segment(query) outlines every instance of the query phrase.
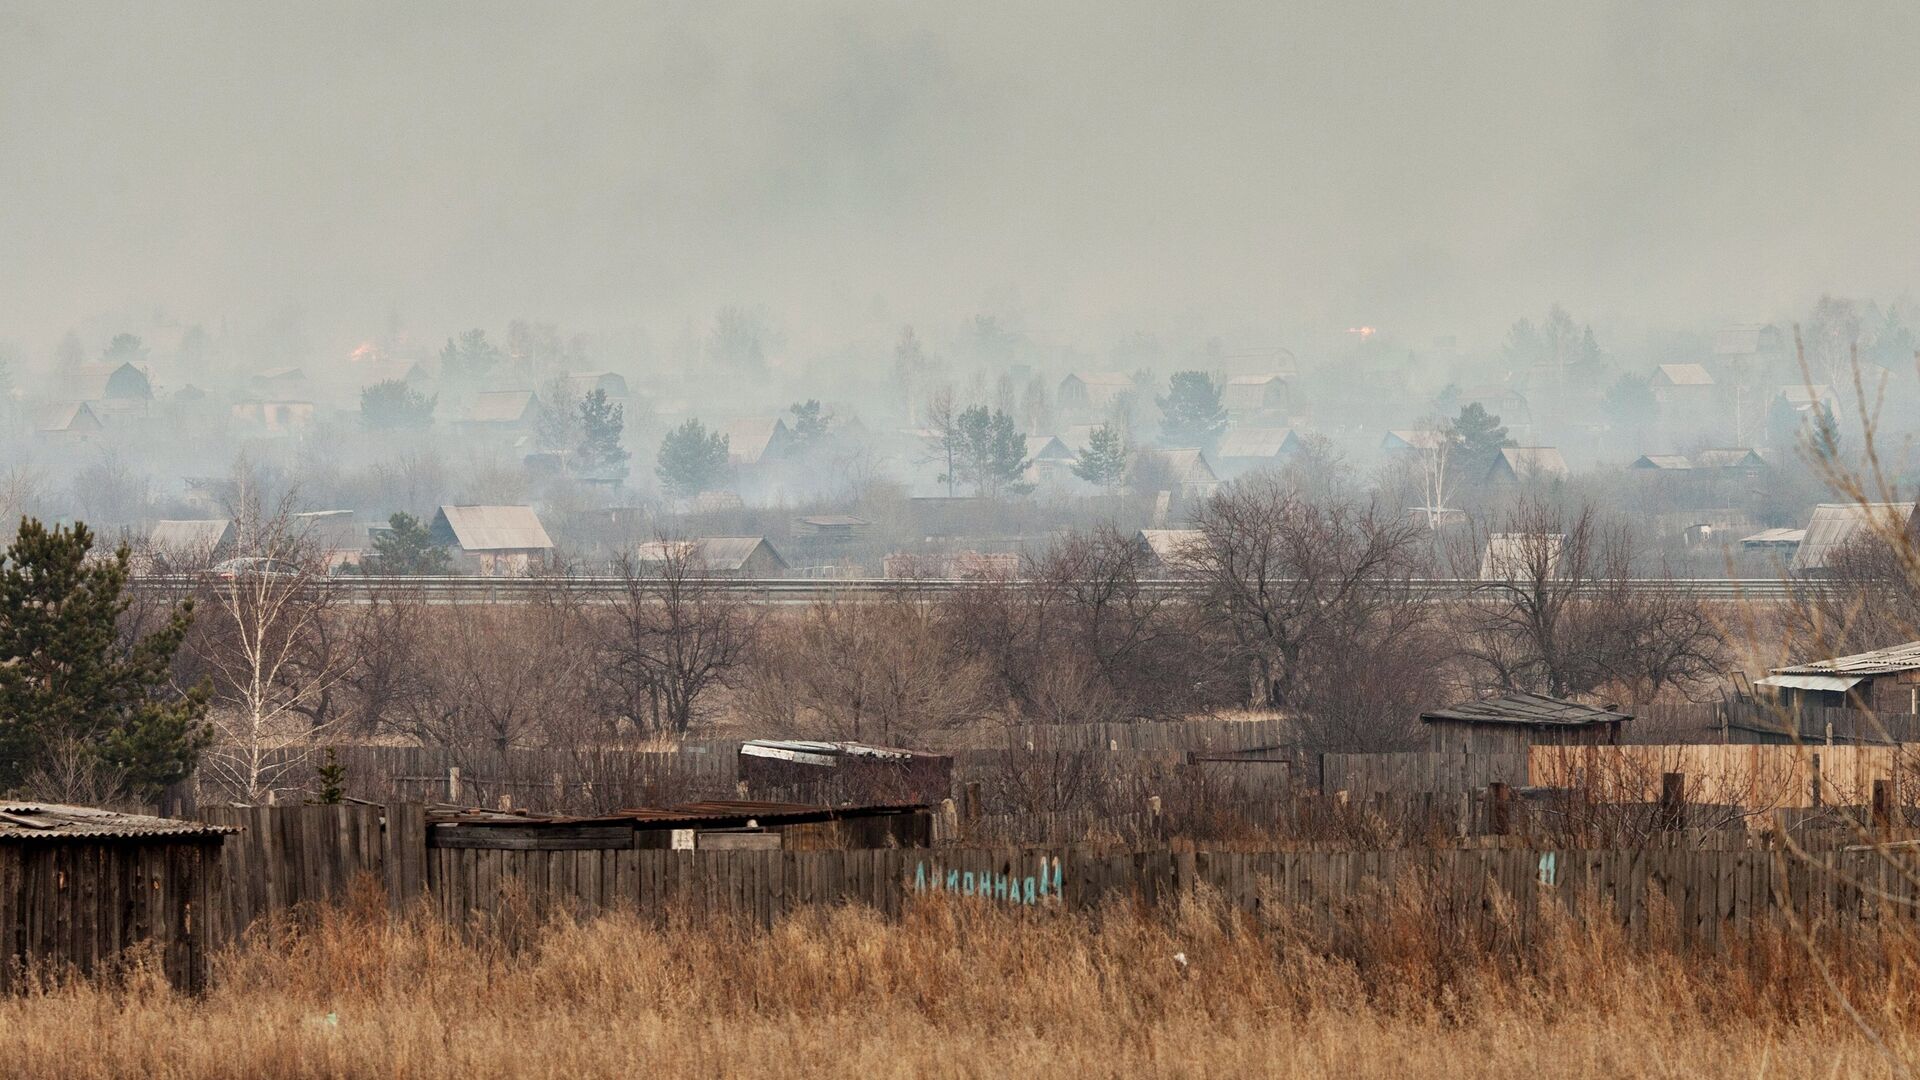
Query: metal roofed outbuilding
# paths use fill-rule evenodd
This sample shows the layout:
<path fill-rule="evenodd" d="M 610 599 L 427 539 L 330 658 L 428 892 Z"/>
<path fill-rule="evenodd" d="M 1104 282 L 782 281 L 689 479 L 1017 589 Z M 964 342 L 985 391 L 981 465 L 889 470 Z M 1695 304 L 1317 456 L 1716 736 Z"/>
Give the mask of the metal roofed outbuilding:
<path fill-rule="evenodd" d="M 1755 686 L 1771 689 L 1782 704 L 1800 707 L 1853 708 L 1892 713 L 1920 713 L 1920 640 L 1860 653 L 1772 669 L 1767 676 L 1754 681 Z"/>
<path fill-rule="evenodd" d="M 1621 728 L 1634 715 L 1613 709 L 1535 694 L 1516 692 L 1497 698 L 1468 702 L 1422 713 L 1420 719 L 1428 728 L 1431 750 L 1453 752 L 1499 752 L 1524 751 L 1528 746 L 1543 744 L 1610 744 L 1618 742 Z"/>
<path fill-rule="evenodd" d="M 232 828 L 72 805 L 18 801 L 0 805 L 0 988 L 6 988 L 18 972 L 31 965 L 72 966 L 85 975 L 115 964 L 129 947 L 151 946 L 167 979 L 178 988 L 195 992 L 207 984 L 211 954 L 217 950 L 215 903 L 220 846 Z"/>

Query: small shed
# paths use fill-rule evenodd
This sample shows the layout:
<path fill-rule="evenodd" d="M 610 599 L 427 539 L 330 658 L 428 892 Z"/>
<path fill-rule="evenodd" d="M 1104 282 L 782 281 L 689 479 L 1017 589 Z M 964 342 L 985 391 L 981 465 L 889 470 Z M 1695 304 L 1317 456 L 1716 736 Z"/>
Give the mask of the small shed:
<path fill-rule="evenodd" d="M 1617 744 L 1623 725 L 1634 716 L 1613 709 L 1528 693 L 1513 693 L 1498 698 L 1469 702 L 1421 714 L 1420 719 L 1427 727 L 1431 750 L 1446 752 L 1523 752 L 1531 745 Z"/>
<path fill-rule="evenodd" d="M 1799 708 L 1815 707 L 1860 709 L 1886 713 L 1920 713 L 1920 640 L 1872 651 L 1772 669 L 1766 677 L 1756 680 L 1754 686 L 1770 689 L 1780 703 Z"/>
<path fill-rule="evenodd" d="M 437 544 L 455 549 L 469 568 L 484 576 L 505 576 L 526 574 L 555 547 L 531 506 L 446 505 L 440 507 L 430 527 L 430 535 Z"/>
<path fill-rule="evenodd" d="M 220 944 L 214 935 L 219 855 L 228 827 L 53 803 L 0 802 L 0 989 L 25 966 L 71 967 L 86 975 L 110 969 L 128 948 L 150 942 L 166 978 L 177 988 L 197 992 L 207 984 L 210 957 Z"/>
<path fill-rule="evenodd" d="M 795 740 L 750 740 L 740 745 L 738 772 L 749 796 L 802 803 L 836 805 L 858 802 L 897 804 L 910 803 L 935 804 L 951 794 L 952 756 L 861 743 Z"/>

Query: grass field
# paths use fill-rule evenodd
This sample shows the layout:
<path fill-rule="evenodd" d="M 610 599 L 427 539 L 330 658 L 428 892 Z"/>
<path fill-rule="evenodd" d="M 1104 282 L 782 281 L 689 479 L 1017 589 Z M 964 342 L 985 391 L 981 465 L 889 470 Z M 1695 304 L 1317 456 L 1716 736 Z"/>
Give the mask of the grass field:
<path fill-rule="evenodd" d="M 1332 929 L 1258 923 L 1199 901 L 1166 916 L 1121 909 L 1090 918 L 921 903 L 897 923 L 854 909 L 812 912 L 768 931 L 708 924 L 656 924 L 626 917 L 456 934 L 425 919 L 391 925 L 372 895 L 359 905 L 257 935 L 217 964 L 217 987 L 200 1000 L 173 993 L 142 969 L 102 984 L 60 984 L 0 1002 L 0 1072 L 6 1076 L 407 1076 L 469 1080 L 499 1076 L 1385 1076 L 1890 1076 L 1920 1052 L 1920 1002 L 1907 943 L 1854 942 L 1831 974 L 1867 1023 L 1849 1019 L 1807 950 L 1783 934 L 1764 934 L 1714 958 L 1634 948 L 1602 919 L 1564 920 L 1524 956 L 1494 933 L 1472 943 L 1435 932 L 1414 896 Z"/>
<path fill-rule="evenodd" d="M 395 1076 L 425 1078 L 625 1076 L 1144 1076 L 1842 1077 L 1895 1075 L 1920 1052 L 1920 1000 L 1906 943 L 1857 942 L 1828 970 L 1867 1023 L 1851 1020 L 1807 951 L 1785 935 L 1768 935 L 1724 957 L 1688 957 L 1633 947 L 1601 919 L 1566 920 L 1520 956 L 1495 932 L 1483 940 L 1450 939 L 1424 924 L 1417 904 L 1393 905 L 1327 933 L 1256 922 L 1200 902 L 1164 916 L 1120 910 L 1089 918 L 920 904 L 896 923 L 853 909 L 815 911 L 768 931 L 680 923 L 662 928 L 626 916 L 465 937 L 423 921 L 391 926 L 370 896 L 357 909 L 330 911 L 305 927 L 263 933 L 219 962 L 217 988 L 200 1000 L 179 996 L 139 969 L 110 984 L 55 984 L 0 1003 L 0 1074 L 10 1078 Z"/>

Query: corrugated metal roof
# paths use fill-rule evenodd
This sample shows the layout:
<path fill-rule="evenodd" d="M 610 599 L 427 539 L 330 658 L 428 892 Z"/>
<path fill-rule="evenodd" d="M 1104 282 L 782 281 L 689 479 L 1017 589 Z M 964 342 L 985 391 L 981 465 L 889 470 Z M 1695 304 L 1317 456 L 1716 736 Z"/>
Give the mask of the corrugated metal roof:
<path fill-rule="evenodd" d="M 465 551 L 550 550 L 554 545 L 531 506 L 440 506 L 434 525 L 435 533 L 448 533 L 456 544 Z"/>
<path fill-rule="evenodd" d="M 1130 472 L 1141 469 L 1156 470 L 1166 479 L 1185 484 L 1212 482 L 1218 480 L 1199 448 L 1145 448 L 1130 454 Z"/>
<path fill-rule="evenodd" d="M 690 544 L 694 546 L 696 558 L 708 571 L 735 572 L 743 568 L 759 548 L 764 546 L 769 556 L 782 569 L 788 565 L 762 536 L 744 537 L 701 537 L 690 540 L 659 540 L 646 542 L 639 545 L 636 556 L 641 563 L 654 563 L 665 562 L 675 549 L 683 549 Z"/>
<path fill-rule="evenodd" d="M 1546 576 L 1558 576 L 1566 537 L 1562 534 L 1496 533 L 1489 535 L 1480 570 L 1481 581 L 1519 581 L 1530 580 L 1538 576 L 1540 563 L 1544 560 Z"/>
<path fill-rule="evenodd" d="M 1294 448 L 1297 443 L 1293 429 L 1281 427 L 1237 427 L 1227 431 L 1219 441 L 1218 454 L 1222 459 L 1263 459 L 1274 458 Z"/>
<path fill-rule="evenodd" d="M 125 813 L 65 804 L 14 802 L 0 805 L 0 840 L 45 841 L 67 839 L 133 839 L 155 837 L 191 837 L 224 835 L 238 831 L 227 826 Z"/>
<path fill-rule="evenodd" d="M 1203 542 L 1203 533 L 1196 529 L 1142 529 L 1136 535 L 1136 541 L 1145 547 L 1155 558 L 1163 563 L 1184 560 L 1193 548 Z"/>
<path fill-rule="evenodd" d="M 1632 720 L 1632 714 L 1541 695 L 1514 693 L 1499 698 L 1465 703 L 1421 714 L 1421 720 L 1428 722 L 1439 721 L 1557 727 L 1577 727 L 1606 722 Z"/>
<path fill-rule="evenodd" d="M 493 811 L 481 809 L 429 812 L 429 822 L 436 825 L 518 826 L 673 825 L 696 826 L 722 826 L 743 824 L 750 819 L 761 824 L 846 818 L 927 810 L 921 803 L 881 804 L 835 807 L 802 804 L 727 800 L 694 802 L 661 808 L 624 808 L 605 815 L 591 816 L 541 815 Z"/>
<path fill-rule="evenodd" d="M 1383 441 L 1383 449 L 1434 449 L 1441 445 L 1446 435 L 1440 431 L 1428 429 L 1394 429 L 1388 431 Z"/>
<path fill-rule="evenodd" d="M 1074 372 L 1068 376 L 1090 387 L 1097 386 L 1119 388 L 1132 388 L 1133 380 L 1129 375 L 1117 372 Z"/>
<path fill-rule="evenodd" d="M 739 753 L 746 756 L 783 757 L 789 754 L 808 755 L 829 759 L 846 758 L 867 758 L 904 761 L 917 757 L 937 757 L 941 756 L 895 747 L 885 747 L 848 741 L 778 740 L 750 740 L 742 743 Z"/>
<path fill-rule="evenodd" d="M 1908 643 L 1830 659 L 1772 669 L 1770 675 L 1847 675 L 1870 676 L 1920 669 L 1920 640 Z"/>
<path fill-rule="evenodd" d="M 786 426 L 783 419 L 776 417 L 745 417 L 726 421 L 719 429 L 727 437 L 729 460 L 737 464 L 756 464 L 773 447 L 777 438 L 786 435 Z"/>
<path fill-rule="evenodd" d="M 1535 475 L 1561 477 L 1569 474 L 1570 470 L 1560 451 L 1554 447 L 1508 447 L 1500 449 L 1501 459 L 1515 476 Z"/>
<path fill-rule="evenodd" d="M 1822 504 L 1816 506 L 1801 543 L 1790 566 L 1790 572 L 1801 573 L 1824 570 L 1837 550 L 1858 536 L 1872 535 L 1875 530 L 1892 532 L 1910 528 L 1916 507 L 1914 502 L 1858 504 L 1860 503 Z"/>
<path fill-rule="evenodd" d="M 467 414 L 469 422 L 484 423 L 517 423 L 525 419 L 534 402 L 534 392 L 526 390 L 496 390 L 477 393 Z"/>
<path fill-rule="evenodd" d="M 161 551 L 180 553 L 210 553 L 215 551 L 231 537 L 232 523 L 227 519 L 205 520 L 163 520 L 155 522 L 148 536 L 149 545 Z"/>
<path fill-rule="evenodd" d="M 1796 546 L 1804 541 L 1806 529 L 1781 528 L 1767 529 L 1741 539 L 1741 543 L 1745 546 L 1755 547 L 1776 546 Z"/>
<path fill-rule="evenodd" d="M 102 426 L 97 414 L 84 402 L 71 401 L 50 403 L 35 411 L 34 430 L 48 432 L 101 430 Z"/>
<path fill-rule="evenodd" d="M 1669 471 L 1684 471 L 1693 468 L 1691 463 L 1684 455 L 1670 454 L 1650 454 L 1641 456 L 1629 467 L 1633 469 Z"/>
<path fill-rule="evenodd" d="M 1696 467 L 1703 468 L 1756 468 L 1765 467 L 1766 461 L 1752 448 L 1714 448 L 1701 450 L 1696 453 L 1693 460 Z"/>
<path fill-rule="evenodd" d="M 1863 680 L 1863 676 L 1777 674 L 1755 680 L 1753 685 L 1830 692 L 1845 692 Z"/>
<path fill-rule="evenodd" d="M 1701 364 L 1686 363 L 1688 364 L 1663 364 L 1658 366 L 1658 373 L 1668 385 L 1679 386 L 1709 386 L 1714 384 L 1714 380 Z"/>

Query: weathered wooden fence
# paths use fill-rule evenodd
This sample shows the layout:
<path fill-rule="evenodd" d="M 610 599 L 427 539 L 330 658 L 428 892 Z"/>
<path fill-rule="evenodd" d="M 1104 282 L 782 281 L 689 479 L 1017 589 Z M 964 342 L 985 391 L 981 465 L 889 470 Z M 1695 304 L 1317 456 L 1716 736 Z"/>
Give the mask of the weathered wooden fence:
<path fill-rule="evenodd" d="M 1322 756 L 1321 790 L 1327 793 L 1344 792 L 1361 799 L 1382 792 L 1456 792 L 1482 789 L 1494 782 L 1524 787 L 1528 782 L 1528 756 L 1523 753 L 1486 753 L 1443 751 L 1420 751 L 1401 753 L 1343 754 L 1330 753 Z"/>
<path fill-rule="evenodd" d="M 1920 854 L 1909 831 L 1879 833 L 1886 845 L 1872 851 L 1842 846 L 1856 834 L 1840 829 L 1806 861 L 1739 830 L 1683 833 L 1633 849 L 1539 848 L 1511 836 L 1451 847 L 1295 851 L 1105 852 L 1076 847 L 879 849 L 828 851 L 674 851 L 617 846 L 529 850 L 429 846 L 420 807 L 303 806 L 214 810 L 208 817 L 244 830 L 227 840 L 216 890 L 215 940 L 230 940 L 253 921 L 276 911 L 341 900 L 360 874 L 385 885 L 396 907 L 425 895 L 439 915 L 462 924 L 627 909 L 657 916 L 736 917 L 767 924 L 807 904 L 858 903 L 895 915 L 912 896 L 940 894 L 1009 905 L 1084 910 L 1120 900 L 1162 903 L 1205 886 L 1230 903 L 1255 911 L 1281 906 L 1321 920 L 1398 900 L 1418 903 L 1423 911 L 1454 920 L 1509 920 L 1508 931 L 1523 933 L 1542 903 L 1591 894 L 1629 927 L 1671 926 L 1684 940 L 1712 944 L 1732 925 L 1791 912 L 1845 924 L 1920 913 Z M 1659 903 L 1671 905 L 1672 924 L 1651 915 Z"/>
<path fill-rule="evenodd" d="M 258 919 L 305 905 L 344 901 L 356 880 L 365 874 L 385 888 L 390 903 L 398 908 L 427 889 L 425 811 L 420 804 L 395 804 L 391 807 L 348 804 L 262 807 L 211 807 L 201 810 L 199 819 L 240 829 L 227 837 L 221 851 L 219 885 L 212 900 L 219 933 L 228 940 L 239 935 Z"/>

